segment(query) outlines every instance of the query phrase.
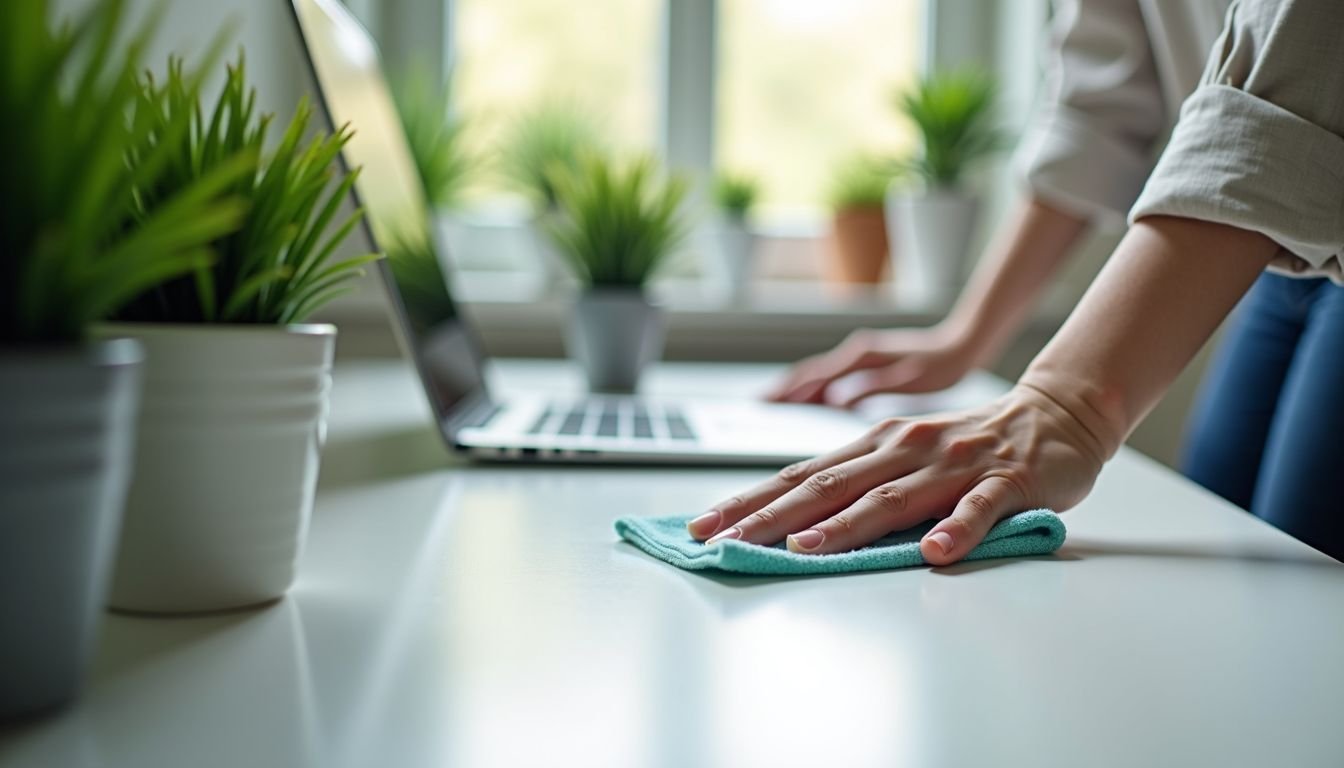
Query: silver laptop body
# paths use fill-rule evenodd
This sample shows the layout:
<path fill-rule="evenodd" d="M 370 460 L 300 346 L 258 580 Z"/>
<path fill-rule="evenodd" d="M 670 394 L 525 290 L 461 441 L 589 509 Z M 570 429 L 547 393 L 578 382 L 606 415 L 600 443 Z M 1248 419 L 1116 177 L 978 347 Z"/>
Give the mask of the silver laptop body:
<path fill-rule="evenodd" d="M 378 267 L 391 299 L 401 343 L 414 362 L 444 438 L 452 448 L 492 459 L 603 462 L 781 465 L 836 448 L 861 434 L 867 422 L 853 413 L 817 406 L 770 404 L 740 399 L 708 400 L 664 400 L 631 396 L 531 397 L 496 399 L 483 378 L 484 357 L 469 321 L 458 312 L 430 233 L 426 204 L 373 40 L 338 0 L 293 0 L 293 9 L 322 104 L 332 125 L 350 124 L 355 132 L 343 155 L 347 166 L 361 168 L 354 193 L 366 212 L 364 230 L 374 248 L 389 255 Z"/>

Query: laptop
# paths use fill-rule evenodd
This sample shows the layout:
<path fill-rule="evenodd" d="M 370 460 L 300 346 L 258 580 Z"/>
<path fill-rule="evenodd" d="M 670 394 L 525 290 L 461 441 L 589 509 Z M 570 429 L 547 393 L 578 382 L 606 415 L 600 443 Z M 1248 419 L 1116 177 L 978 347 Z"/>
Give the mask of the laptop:
<path fill-rule="evenodd" d="M 363 228 L 374 248 L 388 255 L 377 267 L 389 293 L 401 342 L 415 366 L 444 439 L 451 448 L 487 459 L 675 464 L 684 463 L 778 466 L 832 450 L 862 434 L 870 422 L 853 413 L 823 406 L 756 402 L 743 399 L 669 399 L 604 395 L 499 398 L 493 395 L 483 375 L 486 360 L 468 319 L 458 312 L 429 227 L 428 210 L 373 40 L 339 0 L 293 0 L 293 8 L 322 106 L 331 124 L 349 124 L 355 132 L 344 152 L 346 166 L 361 168 L 353 192 L 366 212 Z"/>

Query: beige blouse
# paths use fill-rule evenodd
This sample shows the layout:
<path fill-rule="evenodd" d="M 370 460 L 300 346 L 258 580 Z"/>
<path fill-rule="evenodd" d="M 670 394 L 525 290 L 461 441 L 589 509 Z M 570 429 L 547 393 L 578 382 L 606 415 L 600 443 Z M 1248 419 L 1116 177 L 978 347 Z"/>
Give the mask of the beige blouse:
<path fill-rule="evenodd" d="M 1154 215 L 1173 215 L 1217 222 L 1264 233 L 1283 247 L 1270 269 L 1297 275 L 1325 275 L 1344 284 L 1344 0 L 1070 0 L 1057 2 L 1045 102 L 1023 139 L 1017 159 L 1033 192 L 1043 199 L 1093 218 L 1116 222 Z"/>

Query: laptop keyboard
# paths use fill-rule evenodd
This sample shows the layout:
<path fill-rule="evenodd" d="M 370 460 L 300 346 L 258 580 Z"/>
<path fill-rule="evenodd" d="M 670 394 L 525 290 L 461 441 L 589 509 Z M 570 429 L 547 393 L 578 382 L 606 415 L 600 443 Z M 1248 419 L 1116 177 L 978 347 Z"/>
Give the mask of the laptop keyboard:
<path fill-rule="evenodd" d="M 590 437 L 636 440 L 654 440 L 665 439 L 692 442 L 697 441 L 697 436 L 681 409 L 673 405 L 654 405 L 631 400 L 609 399 L 595 399 L 571 404 L 551 403 L 527 432 L 532 435 L 545 436 Z"/>

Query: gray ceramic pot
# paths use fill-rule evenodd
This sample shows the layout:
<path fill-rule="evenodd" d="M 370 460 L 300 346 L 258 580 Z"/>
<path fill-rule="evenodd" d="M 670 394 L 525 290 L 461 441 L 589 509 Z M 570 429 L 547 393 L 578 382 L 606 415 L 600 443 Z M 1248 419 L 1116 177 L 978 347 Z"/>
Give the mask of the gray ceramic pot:
<path fill-rule="evenodd" d="M 660 308 L 650 303 L 639 289 L 589 289 L 580 294 L 573 309 L 566 339 L 570 354 L 584 370 L 591 392 L 633 392 L 637 388 L 640 376 L 645 366 L 661 357 L 664 340 L 663 314 Z"/>
<path fill-rule="evenodd" d="M 128 480 L 139 387 L 140 347 L 135 341 L 121 339 L 97 343 L 85 348 L 0 350 L 0 718 L 53 708 L 70 700 L 78 690 L 94 647 L 103 612 Z"/>

